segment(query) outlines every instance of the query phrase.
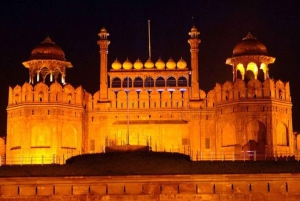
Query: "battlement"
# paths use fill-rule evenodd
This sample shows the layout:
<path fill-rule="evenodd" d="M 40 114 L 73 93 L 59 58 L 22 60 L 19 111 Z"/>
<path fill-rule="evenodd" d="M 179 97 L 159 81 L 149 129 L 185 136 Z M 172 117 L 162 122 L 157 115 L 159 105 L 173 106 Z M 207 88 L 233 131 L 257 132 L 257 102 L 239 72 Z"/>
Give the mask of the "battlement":
<path fill-rule="evenodd" d="M 268 79 L 263 82 L 255 79 L 251 80 L 247 83 L 242 80 L 238 79 L 234 82 L 228 81 L 223 84 L 217 83 L 214 89 L 208 92 L 207 98 L 208 102 L 207 103 L 208 107 L 213 107 L 214 103 L 230 101 L 230 100 L 251 99 L 271 99 L 289 102 L 291 102 L 290 89 L 289 82 L 284 83 L 280 80 L 275 81 L 272 79 Z"/>
<path fill-rule="evenodd" d="M 60 103 L 78 105 L 85 105 L 84 96 L 85 92 L 80 85 L 75 89 L 72 85 L 68 84 L 63 86 L 56 82 L 50 85 L 49 87 L 45 84 L 41 82 L 34 86 L 26 82 L 22 86 L 18 85 L 13 88 L 9 86 L 9 91 L 8 106 L 18 105 L 22 103 L 34 103 L 38 102 L 43 103 L 43 102 L 48 103 L 50 102 L 55 103 Z"/>

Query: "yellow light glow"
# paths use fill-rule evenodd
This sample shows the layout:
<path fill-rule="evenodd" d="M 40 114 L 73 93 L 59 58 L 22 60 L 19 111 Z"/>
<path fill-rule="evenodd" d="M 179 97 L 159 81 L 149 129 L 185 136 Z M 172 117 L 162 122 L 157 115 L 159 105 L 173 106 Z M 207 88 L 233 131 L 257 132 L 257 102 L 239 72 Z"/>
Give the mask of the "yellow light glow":
<path fill-rule="evenodd" d="M 258 67 L 257 66 L 254 62 L 250 62 L 247 66 L 247 71 L 249 70 L 252 71 L 256 76 L 258 72 Z"/>
<path fill-rule="evenodd" d="M 237 71 L 238 69 L 243 76 L 245 74 L 245 70 L 243 64 L 239 63 L 237 66 Z"/>

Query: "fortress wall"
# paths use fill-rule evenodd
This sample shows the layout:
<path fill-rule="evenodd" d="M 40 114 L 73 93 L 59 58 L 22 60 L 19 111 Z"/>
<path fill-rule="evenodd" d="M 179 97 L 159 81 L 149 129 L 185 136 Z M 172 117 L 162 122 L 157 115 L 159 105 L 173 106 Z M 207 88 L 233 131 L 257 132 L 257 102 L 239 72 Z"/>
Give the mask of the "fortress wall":
<path fill-rule="evenodd" d="M 253 200 L 257 201 L 268 200 L 276 201 L 279 200 L 292 201 L 300 199 L 300 176 L 289 174 L 254 174 L 252 175 L 198 175 L 142 176 L 95 177 L 45 178 L 18 178 L 0 179 L 1 194 L 0 195 L 0 201 L 12 199 L 20 201 L 27 200 L 41 200 L 45 201 L 60 200 L 109 200 L 113 201 L 140 200 L 140 199 L 149 201 L 164 200 L 168 201 L 175 200 L 189 201 L 190 200 L 199 200 L 203 201 L 214 200 L 219 201 L 223 200 L 244 201 Z"/>

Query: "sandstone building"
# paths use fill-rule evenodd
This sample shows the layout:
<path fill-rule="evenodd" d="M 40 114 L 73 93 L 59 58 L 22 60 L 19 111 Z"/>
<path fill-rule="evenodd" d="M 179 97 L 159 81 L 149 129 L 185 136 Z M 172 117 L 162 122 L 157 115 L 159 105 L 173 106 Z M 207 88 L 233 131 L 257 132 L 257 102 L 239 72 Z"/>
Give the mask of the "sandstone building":
<path fill-rule="evenodd" d="M 145 62 L 137 60 L 133 63 L 127 59 L 121 63 L 117 59 L 110 64 L 107 57 L 110 42 L 108 38 L 109 34 L 104 28 L 100 30 L 98 43 L 100 50 L 100 75 L 99 91 L 94 94 L 90 94 L 81 87 L 75 88 L 69 84 L 65 84 L 66 72 L 68 68 L 72 68 L 72 64 L 66 61 L 64 51 L 48 37 L 39 45 L 32 50 L 30 59 L 22 63 L 29 71 L 29 82 L 9 88 L 9 98 L 7 110 L 7 124 L 6 163 L 17 164 L 62 163 L 69 156 L 84 153 L 91 153 L 102 152 L 108 147 L 119 145 L 149 146 L 154 151 L 164 151 L 179 152 L 189 154 L 195 160 L 223 159 L 228 160 L 246 158 L 263 159 L 267 157 L 282 156 L 291 156 L 295 154 L 292 120 L 292 107 L 289 82 L 285 83 L 279 80 L 269 79 L 269 65 L 275 62 L 275 58 L 268 55 L 266 46 L 260 42 L 250 33 L 235 46 L 232 57 L 227 59 L 225 63 L 232 67 L 233 79 L 222 84 L 217 83 L 213 89 L 206 93 L 199 88 L 199 79 L 203 79 L 199 73 L 198 63 L 198 55 L 200 40 L 198 31 L 195 26 L 191 28 L 189 41 L 191 57 L 189 67 L 186 60 L 177 58 L 178 62 L 171 59 L 166 62 L 159 59 L 154 63 L 151 57 Z"/>

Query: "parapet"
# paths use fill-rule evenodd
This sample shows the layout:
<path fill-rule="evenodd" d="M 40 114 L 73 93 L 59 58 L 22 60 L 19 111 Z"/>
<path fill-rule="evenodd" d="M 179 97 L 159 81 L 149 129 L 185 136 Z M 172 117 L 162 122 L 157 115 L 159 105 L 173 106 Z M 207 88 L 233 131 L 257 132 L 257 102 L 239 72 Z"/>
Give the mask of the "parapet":
<path fill-rule="evenodd" d="M 18 85 L 13 88 L 9 86 L 9 95 L 8 106 L 16 105 L 26 103 L 35 103 L 39 102 L 43 103 L 45 102 L 60 103 L 80 105 L 84 105 L 85 101 L 84 102 L 85 92 L 80 85 L 75 89 L 72 85 L 68 84 L 63 86 L 56 82 L 50 85 L 49 87 L 45 84 L 41 82 L 33 86 L 26 82 L 22 86 Z"/>

